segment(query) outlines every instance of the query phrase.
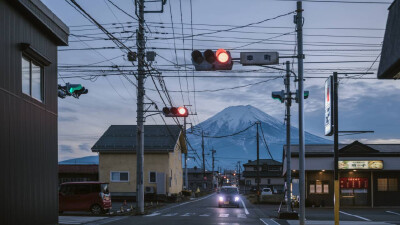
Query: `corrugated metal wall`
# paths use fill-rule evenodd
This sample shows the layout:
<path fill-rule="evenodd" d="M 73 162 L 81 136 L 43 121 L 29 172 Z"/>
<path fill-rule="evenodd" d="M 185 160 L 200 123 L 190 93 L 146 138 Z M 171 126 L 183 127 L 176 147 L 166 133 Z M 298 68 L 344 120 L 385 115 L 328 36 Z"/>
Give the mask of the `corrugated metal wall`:
<path fill-rule="evenodd" d="M 0 211 L 0 224 L 56 224 L 58 220 L 58 187 L 57 174 L 58 170 L 57 153 L 57 48 L 54 43 L 26 18 L 9 5 L 4 0 L 0 0 L 0 154 L 0 194 L 1 198 Z M 44 69 L 44 96 L 45 100 L 44 104 L 22 94 L 21 87 L 21 52 L 18 45 L 23 42 L 28 43 L 45 57 L 51 60 L 52 64 Z"/>

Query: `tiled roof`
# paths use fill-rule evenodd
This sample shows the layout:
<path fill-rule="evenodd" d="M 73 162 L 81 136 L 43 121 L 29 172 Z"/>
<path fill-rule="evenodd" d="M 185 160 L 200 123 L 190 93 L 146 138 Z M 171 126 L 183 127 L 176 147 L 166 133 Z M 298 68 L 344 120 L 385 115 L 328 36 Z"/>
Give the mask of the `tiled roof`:
<path fill-rule="evenodd" d="M 260 177 L 281 177 L 282 175 L 282 171 L 260 171 Z M 246 178 L 255 177 L 257 177 L 257 171 L 243 171 L 243 175 L 242 176 Z"/>
<path fill-rule="evenodd" d="M 278 161 L 270 159 L 260 159 L 259 161 L 259 165 L 261 166 L 266 164 L 267 165 L 282 165 L 282 163 Z M 244 166 L 256 166 L 257 164 L 257 160 L 254 160 L 245 164 L 242 165 Z"/>
<path fill-rule="evenodd" d="M 61 173 L 66 173 L 83 174 L 98 174 L 98 165 L 58 165 L 58 172 Z"/>
<path fill-rule="evenodd" d="M 137 125 L 111 125 L 95 144 L 92 148 L 92 152 L 136 152 L 136 139 Z M 179 136 L 181 131 L 181 127 L 177 125 L 144 125 L 144 148 L 145 152 L 168 152 L 173 151 L 178 141 Z"/>

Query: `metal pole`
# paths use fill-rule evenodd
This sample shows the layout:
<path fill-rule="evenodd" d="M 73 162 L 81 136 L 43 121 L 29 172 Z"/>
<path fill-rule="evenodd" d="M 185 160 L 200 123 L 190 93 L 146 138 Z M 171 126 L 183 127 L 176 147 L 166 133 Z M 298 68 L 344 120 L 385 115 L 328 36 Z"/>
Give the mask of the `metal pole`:
<path fill-rule="evenodd" d="M 299 188 L 300 194 L 299 219 L 300 225 L 305 225 L 305 156 L 304 123 L 304 97 L 303 74 L 303 61 L 304 57 L 303 52 L 303 33 L 302 29 L 303 25 L 303 20 L 302 11 L 303 13 L 302 5 L 302 1 L 297 1 L 297 14 L 296 21 L 298 49 L 298 87 L 299 109 L 299 169 Z"/>
<path fill-rule="evenodd" d="M 214 155 L 216 152 L 217 151 L 213 149 L 211 150 L 212 154 L 212 187 L 214 190 L 214 184 L 215 186 L 214 179 L 214 158 L 215 160 Z"/>
<path fill-rule="evenodd" d="M 137 146 L 136 150 L 137 160 L 137 177 L 136 181 L 137 185 L 136 190 L 136 201 L 137 209 L 139 214 L 144 214 L 144 193 L 143 174 L 144 152 L 144 115 L 143 108 L 145 89 L 144 91 L 145 63 L 145 39 L 144 35 L 145 31 L 144 26 L 145 21 L 144 18 L 144 0 L 140 0 L 138 1 L 139 13 L 139 25 L 137 33 L 137 41 L 138 63 L 138 73 L 137 96 Z"/>
<path fill-rule="evenodd" d="M 291 145 L 291 137 L 290 132 L 291 127 L 290 112 L 291 103 L 290 82 L 290 62 L 286 60 L 286 78 L 285 80 L 286 92 L 286 142 L 287 147 L 286 148 L 286 161 L 287 165 L 286 174 L 286 179 L 287 203 L 286 201 L 287 207 L 287 212 L 292 211 L 291 202 Z"/>
<path fill-rule="evenodd" d="M 333 104 L 334 104 L 333 108 L 334 112 L 333 117 L 334 115 L 334 213 L 335 225 L 339 225 L 339 208 L 340 204 L 339 189 L 339 180 L 338 159 L 339 148 L 338 144 L 339 140 L 338 139 L 338 132 L 339 128 L 338 123 L 339 123 L 338 118 L 338 76 L 337 72 L 333 72 Z"/>
<path fill-rule="evenodd" d="M 257 201 L 259 204 L 260 200 L 260 182 L 259 165 L 259 132 L 258 127 L 260 122 L 256 122 L 257 130 L 256 139 L 257 137 Z"/>
<path fill-rule="evenodd" d="M 204 178 L 206 177 L 205 172 L 205 160 L 204 145 L 204 131 L 202 131 L 202 146 L 201 144 L 202 148 L 202 159 L 203 163 L 202 161 L 203 177 L 203 181 L 204 183 Z M 203 188 L 204 188 L 204 184 L 203 183 Z"/>
<path fill-rule="evenodd" d="M 185 186 L 186 190 L 189 190 L 188 183 L 188 170 L 187 165 L 188 153 L 188 151 L 186 146 L 185 159 Z M 184 117 L 184 124 L 183 133 L 185 142 L 186 144 L 186 117 Z"/>

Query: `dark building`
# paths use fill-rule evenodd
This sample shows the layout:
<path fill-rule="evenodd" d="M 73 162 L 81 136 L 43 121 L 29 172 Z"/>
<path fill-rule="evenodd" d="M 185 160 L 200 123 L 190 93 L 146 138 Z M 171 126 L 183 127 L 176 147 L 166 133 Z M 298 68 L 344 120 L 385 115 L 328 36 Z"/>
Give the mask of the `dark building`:
<path fill-rule="evenodd" d="M 1 0 L 0 5 L 0 115 L 0 144 L 1 158 L 0 169 L 2 201 L 0 212 L 0 224 L 58 224 L 58 185 L 57 174 L 58 170 L 57 103 L 57 46 L 67 46 L 69 29 L 40 0 Z"/>
<path fill-rule="evenodd" d="M 400 191 L 399 187 L 400 173 L 400 144 L 363 144 L 356 141 L 349 145 L 339 144 L 339 164 L 340 200 L 340 205 L 345 206 L 400 206 Z M 311 206 L 333 206 L 334 192 L 334 179 L 333 172 L 334 168 L 333 151 L 333 145 L 305 145 L 305 166 L 306 174 L 305 178 L 306 186 L 306 205 Z M 292 175 L 293 179 L 293 194 L 297 196 L 298 190 L 298 172 L 298 155 L 299 145 L 291 145 L 292 159 L 291 163 L 293 171 Z M 286 161 L 286 157 L 284 155 L 284 165 Z M 286 173 L 286 167 L 283 172 Z M 286 150 L 286 145 L 283 149 Z"/>
<path fill-rule="evenodd" d="M 264 188 L 265 187 L 269 187 L 275 193 L 281 193 L 284 188 L 284 179 L 282 176 L 282 163 L 275 160 L 269 159 L 259 159 L 259 164 L 260 187 Z M 246 191 L 257 186 L 257 160 L 252 161 L 250 159 L 247 164 L 243 164 L 244 170 L 243 175 L 245 182 Z"/>
<path fill-rule="evenodd" d="M 66 182 L 73 182 L 92 181 L 98 181 L 98 173 L 99 175 L 98 169 L 98 165 L 59 165 L 58 168 L 58 176 L 59 184 Z"/>
<path fill-rule="evenodd" d="M 195 168 L 188 168 L 188 177 L 189 189 L 195 192 L 198 188 L 201 191 L 209 191 L 213 190 L 213 179 L 214 181 L 214 189 L 217 185 L 217 181 L 215 179 L 215 177 L 211 171 L 206 170 L 205 173 L 205 177 L 201 168 L 193 167 Z"/>
<path fill-rule="evenodd" d="M 400 24 L 400 0 L 395 0 L 388 9 L 389 13 L 386 26 L 385 34 L 383 43 L 381 56 L 378 73 L 378 79 L 400 79 L 400 28 L 399 30 Z"/>

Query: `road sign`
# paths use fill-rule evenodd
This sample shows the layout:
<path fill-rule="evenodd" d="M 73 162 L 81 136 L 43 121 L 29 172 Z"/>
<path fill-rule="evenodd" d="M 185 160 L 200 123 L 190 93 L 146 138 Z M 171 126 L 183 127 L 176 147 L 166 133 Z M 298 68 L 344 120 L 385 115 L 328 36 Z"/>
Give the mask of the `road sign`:
<path fill-rule="evenodd" d="M 278 52 L 241 52 L 240 55 L 240 63 L 245 66 L 248 65 L 268 65 L 279 64 L 279 56 Z"/>
<path fill-rule="evenodd" d="M 333 133 L 333 89 L 332 91 L 333 85 L 333 80 L 331 75 L 325 82 L 325 117 L 324 121 L 325 127 L 325 136 L 331 136 Z"/>

